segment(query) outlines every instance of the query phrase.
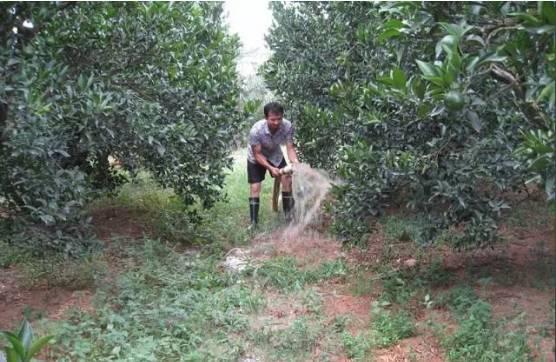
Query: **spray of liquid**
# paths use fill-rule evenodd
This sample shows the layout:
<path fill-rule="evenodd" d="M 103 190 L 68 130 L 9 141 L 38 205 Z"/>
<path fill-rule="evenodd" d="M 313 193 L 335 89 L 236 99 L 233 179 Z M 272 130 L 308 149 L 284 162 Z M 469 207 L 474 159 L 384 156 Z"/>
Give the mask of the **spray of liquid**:
<path fill-rule="evenodd" d="M 321 209 L 321 205 L 329 191 L 332 185 L 332 181 L 324 171 L 312 168 L 307 164 L 302 163 L 300 164 L 295 164 L 293 171 L 293 191 L 295 202 L 295 214 L 294 219 L 284 231 L 284 236 L 287 238 L 297 237 L 303 232 L 308 225 L 318 221 Z"/>

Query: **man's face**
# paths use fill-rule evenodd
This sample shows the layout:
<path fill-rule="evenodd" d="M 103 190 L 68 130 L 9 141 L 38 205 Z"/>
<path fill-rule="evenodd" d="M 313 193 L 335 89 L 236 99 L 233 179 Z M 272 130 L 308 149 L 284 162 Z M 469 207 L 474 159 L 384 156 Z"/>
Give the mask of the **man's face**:
<path fill-rule="evenodd" d="M 282 122 L 283 115 L 279 113 L 269 112 L 266 118 L 269 129 L 272 133 L 276 132 L 279 129 Z"/>

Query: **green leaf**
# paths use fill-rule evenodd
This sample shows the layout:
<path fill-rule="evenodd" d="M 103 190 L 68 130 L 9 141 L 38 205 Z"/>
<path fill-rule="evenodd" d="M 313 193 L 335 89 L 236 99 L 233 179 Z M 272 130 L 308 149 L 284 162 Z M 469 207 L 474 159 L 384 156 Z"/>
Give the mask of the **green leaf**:
<path fill-rule="evenodd" d="M 21 360 L 21 359 L 13 348 L 7 347 L 5 348 L 6 358 L 6 362 L 20 362 Z"/>
<path fill-rule="evenodd" d="M 424 98 L 426 89 L 424 83 L 418 78 L 416 77 L 412 79 L 411 83 L 411 87 L 413 94 L 422 100 Z"/>
<path fill-rule="evenodd" d="M 416 60 L 416 62 L 423 75 L 426 77 L 433 77 L 438 76 L 438 72 L 436 66 L 432 64 L 418 60 Z"/>
<path fill-rule="evenodd" d="M 465 40 L 468 42 L 476 42 L 483 46 L 483 47 L 485 46 L 485 42 L 483 38 L 481 36 L 474 34 L 469 34 L 471 35 L 466 36 Z"/>
<path fill-rule="evenodd" d="M 49 335 L 48 336 L 44 336 L 38 339 L 33 343 L 29 349 L 28 353 L 27 358 L 31 359 L 32 358 L 53 338 L 53 336 Z"/>
<path fill-rule="evenodd" d="M 442 52 L 443 49 L 447 49 L 443 47 L 446 46 L 448 50 L 454 51 L 457 46 L 459 41 L 457 37 L 453 35 L 447 35 L 442 38 L 442 39 L 438 41 L 435 47 L 436 58 L 437 57 L 438 58 Z"/>
<path fill-rule="evenodd" d="M 466 112 L 466 116 L 470 123 L 473 129 L 479 134 L 482 128 L 482 123 L 478 115 L 475 111 L 469 110 Z"/>
<path fill-rule="evenodd" d="M 545 86 L 539 95 L 537 99 L 538 103 L 539 102 L 546 100 L 548 101 L 548 106 L 551 111 L 554 107 L 554 104 L 556 99 L 555 94 L 556 93 L 555 88 L 556 81 L 553 80 L 552 82 Z"/>
<path fill-rule="evenodd" d="M 552 25 L 556 25 L 556 9 L 553 1 L 540 1 L 538 2 L 539 12 L 542 17 L 547 23 Z"/>
<path fill-rule="evenodd" d="M 533 26 L 538 26 L 542 24 L 542 20 L 530 14 L 522 12 L 514 12 L 516 13 L 512 13 L 508 14 L 508 16 L 515 17 L 524 22 L 528 25 Z"/>
<path fill-rule="evenodd" d="M 479 56 L 475 56 L 471 58 L 470 59 L 467 66 L 466 67 L 466 72 L 469 73 L 473 73 L 477 64 L 479 63 L 480 59 L 480 57 Z"/>
<path fill-rule="evenodd" d="M 22 358 L 26 357 L 25 356 L 25 352 L 24 347 L 20 341 L 18 337 L 18 336 L 13 333 L 6 331 L 2 331 L 4 332 L 0 332 L 3 335 L 7 338 L 11 345 L 13 349 L 17 354 L 19 356 Z"/>
<path fill-rule="evenodd" d="M 404 25 L 402 21 L 397 19 L 391 19 L 385 22 L 383 27 L 385 28 L 396 29 L 400 29 L 405 26 Z"/>
<path fill-rule="evenodd" d="M 164 155 L 166 151 L 165 147 L 163 145 L 159 144 L 157 144 L 156 147 L 157 151 L 160 156 L 164 156 Z"/>
<path fill-rule="evenodd" d="M 391 71 L 391 77 L 393 81 L 393 85 L 398 89 L 403 90 L 405 90 L 406 83 L 407 81 L 405 73 L 400 69 L 399 68 L 395 68 L 395 69 Z"/>
<path fill-rule="evenodd" d="M 23 346 L 26 352 L 29 348 L 33 339 L 33 331 L 31 326 L 29 322 L 25 319 L 24 319 L 20 328 L 19 334 L 19 338 Z"/>
<path fill-rule="evenodd" d="M 395 29 L 387 29 L 380 34 L 377 39 L 379 42 L 383 42 L 391 38 L 399 36 L 401 34 L 399 30 Z"/>
<path fill-rule="evenodd" d="M 473 25 L 472 27 L 464 22 L 457 24 L 441 23 L 443 22 L 439 23 L 445 30 L 447 32 L 457 38 L 460 39 L 462 38 L 464 34 L 473 29 Z"/>

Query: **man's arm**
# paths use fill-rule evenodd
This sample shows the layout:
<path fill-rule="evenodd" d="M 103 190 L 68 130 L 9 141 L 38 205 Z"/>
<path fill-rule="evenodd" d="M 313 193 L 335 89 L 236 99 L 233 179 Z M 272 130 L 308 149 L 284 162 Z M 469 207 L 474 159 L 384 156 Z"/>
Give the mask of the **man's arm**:
<path fill-rule="evenodd" d="M 286 145 L 287 152 L 290 163 L 299 163 L 295 147 L 292 142 L 288 142 Z"/>
<path fill-rule="evenodd" d="M 252 147 L 255 159 L 258 163 L 267 169 L 268 169 L 271 174 L 275 177 L 279 177 L 280 173 L 279 169 L 271 165 L 267 160 L 262 153 L 262 146 L 259 144 L 258 144 L 250 146 Z"/>

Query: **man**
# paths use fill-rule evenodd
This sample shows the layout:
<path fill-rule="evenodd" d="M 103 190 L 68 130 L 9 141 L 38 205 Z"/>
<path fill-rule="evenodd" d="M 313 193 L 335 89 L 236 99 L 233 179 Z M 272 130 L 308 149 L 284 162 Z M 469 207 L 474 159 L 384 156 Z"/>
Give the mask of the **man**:
<path fill-rule="evenodd" d="M 290 164 L 299 163 L 293 141 L 293 127 L 290 121 L 283 119 L 284 108 L 278 102 L 272 102 L 264 105 L 264 113 L 265 119 L 256 122 L 252 127 L 249 134 L 248 156 L 247 169 L 250 188 L 250 196 L 249 200 L 251 227 L 255 227 L 258 222 L 258 217 L 261 187 L 261 183 L 264 179 L 267 169 L 273 178 L 279 178 L 281 184 L 283 209 L 287 220 L 291 220 L 291 214 L 294 204 L 292 193 L 292 177 L 288 174 L 281 174 L 280 170 L 287 166 L 280 146 L 285 144 Z"/>

